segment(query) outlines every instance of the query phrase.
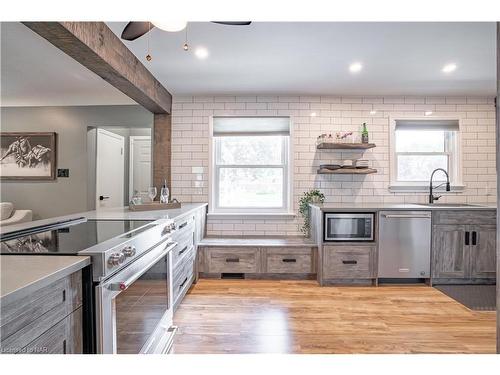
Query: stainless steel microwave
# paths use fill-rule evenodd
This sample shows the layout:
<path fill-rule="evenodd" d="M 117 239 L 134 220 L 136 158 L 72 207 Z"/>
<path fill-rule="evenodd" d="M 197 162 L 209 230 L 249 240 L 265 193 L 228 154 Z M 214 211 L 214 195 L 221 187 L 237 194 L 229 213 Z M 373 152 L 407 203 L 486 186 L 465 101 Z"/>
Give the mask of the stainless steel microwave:
<path fill-rule="evenodd" d="M 325 213 L 324 218 L 324 241 L 374 241 L 374 231 L 375 213 Z"/>

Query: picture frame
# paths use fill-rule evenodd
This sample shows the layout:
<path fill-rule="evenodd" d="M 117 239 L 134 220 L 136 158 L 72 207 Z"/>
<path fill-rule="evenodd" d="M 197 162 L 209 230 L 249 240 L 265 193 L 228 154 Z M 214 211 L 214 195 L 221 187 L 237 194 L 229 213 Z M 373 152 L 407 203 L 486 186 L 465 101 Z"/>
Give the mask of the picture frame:
<path fill-rule="evenodd" d="M 57 133 L 53 132 L 0 132 L 0 178 L 2 181 L 9 180 L 19 181 L 26 180 L 55 180 L 56 176 L 57 162 Z"/>

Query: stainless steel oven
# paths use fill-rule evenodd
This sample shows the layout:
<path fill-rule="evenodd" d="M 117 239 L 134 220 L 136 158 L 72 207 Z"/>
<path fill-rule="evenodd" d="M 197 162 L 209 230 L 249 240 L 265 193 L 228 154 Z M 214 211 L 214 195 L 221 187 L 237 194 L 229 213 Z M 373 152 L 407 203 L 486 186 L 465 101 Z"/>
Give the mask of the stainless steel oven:
<path fill-rule="evenodd" d="M 324 241 L 374 241 L 374 229 L 375 213 L 324 213 Z"/>
<path fill-rule="evenodd" d="M 171 272 L 172 256 L 171 250 L 177 245 L 168 237 L 134 261 L 96 286 L 96 296 L 97 352 L 102 353 L 135 354 L 142 353 L 164 353 L 170 351 L 176 329 L 173 324 L 172 276 Z"/>

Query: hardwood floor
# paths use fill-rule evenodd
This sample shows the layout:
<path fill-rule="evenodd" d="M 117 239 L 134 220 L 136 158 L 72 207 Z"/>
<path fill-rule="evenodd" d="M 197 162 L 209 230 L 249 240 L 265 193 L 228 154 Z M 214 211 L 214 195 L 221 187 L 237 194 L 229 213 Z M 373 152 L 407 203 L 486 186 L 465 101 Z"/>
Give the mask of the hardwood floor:
<path fill-rule="evenodd" d="M 175 314 L 174 322 L 179 328 L 174 345 L 174 353 L 408 353 L 495 353 L 496 333 L 495 312 L 480 312 L 472 311 L 433 288 L 425 286 L 337 287 L 319 287 L 315 281 L 212 280 L 201 279 L 191 290 Z"/>

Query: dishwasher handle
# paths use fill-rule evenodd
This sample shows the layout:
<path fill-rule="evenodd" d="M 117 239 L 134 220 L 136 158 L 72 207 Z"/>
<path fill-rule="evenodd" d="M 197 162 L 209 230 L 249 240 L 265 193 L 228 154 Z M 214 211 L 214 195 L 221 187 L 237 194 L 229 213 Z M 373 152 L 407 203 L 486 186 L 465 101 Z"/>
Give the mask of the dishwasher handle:
<path fill-rule="evenodd" d="M 430 219 L 432 215 L 428 214 L 384 214 L 383 217 L 388 218 L 419 218 Z"/>

